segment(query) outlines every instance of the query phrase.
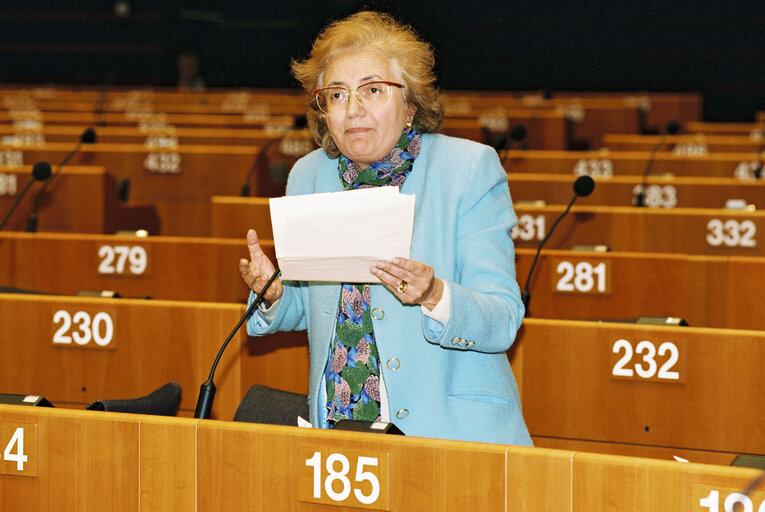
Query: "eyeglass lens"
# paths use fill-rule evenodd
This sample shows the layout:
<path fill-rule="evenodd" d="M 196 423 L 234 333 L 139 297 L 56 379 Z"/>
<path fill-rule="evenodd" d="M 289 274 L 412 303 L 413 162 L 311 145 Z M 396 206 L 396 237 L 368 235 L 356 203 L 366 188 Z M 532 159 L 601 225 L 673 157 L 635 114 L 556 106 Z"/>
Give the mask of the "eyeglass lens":
<path fill-rule="evenodd" d="M 387 84 L 383 82 L 370 82 L 353 89 L 349 89 L 341 87 L 332 87 L 319 91 L 317 97 L 319 105 L 322 111 L 329 112 L 333 112 L 345 107 L 348 102 L 350 94 L 355 91 L 359 100 L 363 105 L 373 108 L 384 105 L 389 98 L 391 87 Z"/>

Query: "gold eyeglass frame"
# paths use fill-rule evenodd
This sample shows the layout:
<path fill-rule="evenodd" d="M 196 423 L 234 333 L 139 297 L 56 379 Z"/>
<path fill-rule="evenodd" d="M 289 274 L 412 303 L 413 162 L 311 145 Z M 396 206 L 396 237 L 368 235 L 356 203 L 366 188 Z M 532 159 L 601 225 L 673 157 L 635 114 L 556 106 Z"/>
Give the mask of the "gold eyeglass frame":
<path fill-rule="evenodd" d="M 352 88 L 348 88 L 340 86 L 333 86 L 321 88 L 314 91 L 313 95 L 317 108 L 326 115 L 330 115 L 321 106 L 319 99 L 319 94 L 323 91 L 338 89 L 347 91 L 348 95 L 348 99 L 345 104 L 346 107 L 350 101 L 351 94 L 355 92 L 359 104 L 364 105 L 364 103 L 358 93 L 359 89 L 372 84 L 384 84 L 390 87 L 402 88 L 406 87 L 402 84 L 394 82 L 382 80 L 374 80 L 372 81 L 363 83 L 356 87 Z M 385 105 L 390 101 L 392 89 L 388 89 L 388 96 L 386 100 Z"/>

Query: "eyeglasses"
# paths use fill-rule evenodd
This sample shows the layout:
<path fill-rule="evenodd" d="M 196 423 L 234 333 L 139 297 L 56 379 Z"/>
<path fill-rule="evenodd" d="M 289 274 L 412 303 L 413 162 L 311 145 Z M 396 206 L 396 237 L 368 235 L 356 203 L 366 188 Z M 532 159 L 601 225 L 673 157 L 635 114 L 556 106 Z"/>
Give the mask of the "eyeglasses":
<path fill-rule="evenodd" d="M 350 89 L 343 87 L 337 86 L 322 88 L 315 91 L 314 95 L 318 108 L 325 114 L 334 114 L 346 108 L 351 94 L 354 90 L 360 104 L 369 109 L 377 109 L 386 105 L 390 99 L 392 88 L 403 88 L 404 84 L 386 81 L 371 81 Z"/>

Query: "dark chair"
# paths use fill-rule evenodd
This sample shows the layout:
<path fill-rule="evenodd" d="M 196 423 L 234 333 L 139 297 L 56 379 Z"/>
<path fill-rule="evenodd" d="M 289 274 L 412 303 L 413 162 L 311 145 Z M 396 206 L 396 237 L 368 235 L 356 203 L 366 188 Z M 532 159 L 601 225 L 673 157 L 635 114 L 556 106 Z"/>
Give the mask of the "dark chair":
<path fill-rule="evenodd" d="M 254 385 L 249 389 L 239 405 L 234 417 L 234 421 L 281 425 L 296 426 L 298 415 L 308 420 L 308 404 L 306 395 L 270 388 L 258 385 Z"/>
<path fill-rule="evenodd" d="M 132 399 L 97 400 L 89 404 L 86 408 L 88 410 L 94 410 L 168 416 L 175 416 L 179 408 L 181 397 L 181 387 L 179 383 L 174 381 L 166 384 L 147 395 L 143 397 Z"/>

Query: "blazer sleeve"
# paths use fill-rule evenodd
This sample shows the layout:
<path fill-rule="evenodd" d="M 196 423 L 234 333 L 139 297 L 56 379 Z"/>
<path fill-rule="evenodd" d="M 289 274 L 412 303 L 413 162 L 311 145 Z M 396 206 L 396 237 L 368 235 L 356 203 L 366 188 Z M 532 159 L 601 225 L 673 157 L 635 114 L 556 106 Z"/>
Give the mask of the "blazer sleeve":
<path fill-rule="evenodd" d="M 515 272 L 515 253 L 510 231 L 518 223 L 512 204 L 506 174 L 495 151 L 487 146 L 481 146 L 477 156 L 468 164 L 468 172 L 461 173 L 465 180 L 454 184 L 464 191 L 459 201 L 457 212 L 456 247 L 454 281 L 449 281 L 451 295 L 449 320 L 445 326 L 423 315 L 423 331 L 427 340 L 449 349 L 485 352 L 505 352 L 511 346 L 524 316 L 524 309 Z"/>
<path fill-rule="evenodd" d="M 278 303 L 276 311 L 266 316 L 257 309 L 247 321 L 247 333 L 252 336 L 261 336 L 278 331 L 301 330 L 306 329 L 305 300 L 307 293 L 305 289 L 306 283 L 295 281 L 282 281 L 284 289 L 284 294 Z M 296 195 L 312 193 L 315 185 L 310 174 L 319 158 L 314 151 L 309 157 L 298 160 L 289 173 L 286 195 Z M 255 298 L 255 294 L 251 292 L 248 302 L 248 307 Z"/>

